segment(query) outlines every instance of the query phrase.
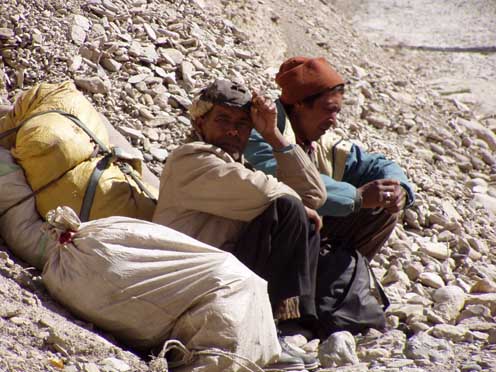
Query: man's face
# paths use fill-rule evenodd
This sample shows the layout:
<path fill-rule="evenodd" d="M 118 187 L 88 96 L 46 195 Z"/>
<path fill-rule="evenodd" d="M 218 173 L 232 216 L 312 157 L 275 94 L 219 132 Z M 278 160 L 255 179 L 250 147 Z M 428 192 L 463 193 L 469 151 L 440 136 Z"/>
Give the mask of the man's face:
<path fill-rule="evenodd" d="M 197 119 L 195 125 L 202 135 L 205 142 L 219 147 L 231 155 L 235 160 L 239 160 L 240 156 L 243 152 L 247 144 L 250 133 L 253 127 L 249 112 L 242 109 L 215 104 L 211 110 L 205 115 Z"/>
<path fill-rule="evenodd" d="M 300 139 L 304 141 L 313 141 L 318 140 L 328 129 L 337 127 L 337 115 L 341 109 L 343 97 L 343 93 L 338 91 L 329 91 L 320 95 L 311 103 L 303 103 L 295 105 L 294 109 L 297 111 L 298 119 L 295 128 Z"/>

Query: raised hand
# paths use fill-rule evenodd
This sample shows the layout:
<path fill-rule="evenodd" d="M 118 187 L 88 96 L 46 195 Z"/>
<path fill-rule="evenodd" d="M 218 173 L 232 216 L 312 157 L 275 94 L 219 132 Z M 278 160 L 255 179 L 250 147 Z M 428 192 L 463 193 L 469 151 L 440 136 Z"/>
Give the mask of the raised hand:
<path fill-rule="evenodd" d="M 273 135 L 277 128 L 277 112 L 275 104 L 270 98 L 260 95 L 256 92 L 252 92 L 251 116 L 255 129 L 264 137 Z"/>
<path fill-rule="evenodd" d="M 269 144 L 276 150 L 283 148 L 289 145 L 289 143 L 282 135 L 277 126 L 277 111 L 275 103 L 270 98 L 260 95 L 256 92 L 252 92 L 252 96 L 251 117 L 254 127 L 267 142 Z"/>

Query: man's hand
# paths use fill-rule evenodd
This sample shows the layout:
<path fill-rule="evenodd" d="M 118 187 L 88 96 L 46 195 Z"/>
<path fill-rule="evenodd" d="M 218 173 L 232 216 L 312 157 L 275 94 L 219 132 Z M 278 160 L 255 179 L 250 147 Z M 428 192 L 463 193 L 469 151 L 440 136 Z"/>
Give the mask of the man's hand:
<path fill-rule="evenodd" d="M 307 214 L 308 219 L 315 224 L 316 229 L 317 233 L 321 229 L 323 224 L 322 221 L 322 220 L 318 213 L 314 210 L 305 206 L 306 207 L 304 207 Z"/>
<path fill-rule="evenodd" d="M 406 202 L 406 193 L 399 181 L 390 179 L 378 179 L 380 180 L 375 180 L 368 183 L 359 188 L 358 191 L 361 195 L 362 199 L 362 208 L 383 208 L 392 213 L 396 213 L 403 209 Z"/>
<path fill-rule="evenodd" d="M 259 94 L 253 90 L 252 94 L 251 111 L 251 118 L 253 122 L 255 128 L 265 139 L 265 136 L 273 136 L 277 128 L 277 112 L 275 104 L 270 98 L 258 95 Z"/>
<path fill-rule="evenodd" d="M 282 135 L 277 126 L 277 111 L 275 103 L 270 98 L 258 95 L 258 92 L 252 92 L 252 96 L 251 117 L 254 127 L 267 142 L 269 144 L 276 150 L 283 148 L 289 145 L 289 143 Z"/>

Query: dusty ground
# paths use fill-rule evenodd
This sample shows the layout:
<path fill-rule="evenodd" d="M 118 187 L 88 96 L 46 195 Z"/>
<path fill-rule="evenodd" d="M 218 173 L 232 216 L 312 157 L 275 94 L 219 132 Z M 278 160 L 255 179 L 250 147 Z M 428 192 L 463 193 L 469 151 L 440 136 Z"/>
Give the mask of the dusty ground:
<path fill-rule="evenodd" d="M 480 117 L 493 114 L 496 110 L 496 25 L 496 2 L 489 0 L 475 0 L 471 1 L 455 0 L 436 1 L 432 0 L 331 0 L 330 3 L 345 14 L 355 28 L 372 41 L 383 46 L 403 49 L 399 53 L 403 59 L 412 61 L 419 66 L 424 77 L 431 81 L 433 87 L 444 85 L 444 92 L 463 92 L 452 95 L 474 105 L 474 109 Z"/>
<path fill-rule="evenodd" d="M 205 7 L 201 17 L 192 12 L 192 1 L 114 0 L 126 16 L 117 17 L 116 27 L 109 28 L 104 13 L 89 11 L 91 5 L 103 3 L 112 9 L 110 0 L 85 1 L 9 1 L 0 17 L 1 22 L 15 24 L 13 42 L 2 46 L 2 68 L 13 83 L 7 86 L 9 100 L 23 89 L 15 84 L 20 68 L 24 74 L 24 89 L 40 81 L 52 81 L 98 74 L 111 83 L 111 91 L 95 94 L 84 92 L 116 127 L 130 127 L 144 131 L 146 141 L 139 135 L 132 139 L 157 174 L 161 169 L 161 162 L 149 151 L 152 147 L 171 150 L 181 142 L 188 127 L 185 108 L 174 100 L 165 102 L 157 109 L 150 99 L 169 94 L 191 99 L 195 89 L 222 71 L 229 75 L 242 73 L 252 86 L 261 86 L 274 97 L 278 93 L 273 81 L 277 67 L 287 57 L 298 54 L 323 55 L 350 81 L 345 106 L 340 118 L 343 127 L 359 141 L 399 162 L 417 188 L 418 200 L 391 241 L 374 263 L 377 275 L 389 278 L 388 293 L 399 307 L 421 303 L 425 311 L 418 319 L 431 329 L 440 322 L 430 299 L 434 289 L 416 279 L 394 277 L 394 272 L 403 271 L 413 262 L 452 285 L 463 283 L 466 293 L 484 277 L 496 282 L 495 233 L 494 217 L 473 203 L 474 194 L 485 190 L 495 196 L 496 171 L 493 148 L 477 133 L 452 125 L 454 119 L 494 116 L 494 55 L 429 52 L 393 47 L 382 49 L 366 40 L 373 35 L 372 24 L 383 39 L 377 39 L 375 44 L 399 43 L 398 37 L 410 36 L 411 31 L 402 32 L 404 25 L 420 28 L 401 13 L 425 2 L 293 0 L 194 1 Z M 108 334 L 73 316 L 52 300 L 40 282 L 39 272 L 29 268 L 3 247 L 0 256 L 0 371 L 51 371 L 88 372 L 118 370 L 107 357 L 113 357 L 125 362 L 131 371 L 150 371 L 148 359 L 128 352 Z M 370 353 L 371 361 L 348 371 L 447 371 L 494 370 L 496 355 L 495 337 L 490 331 L 470 333 L 471 340 L 452 343 L 451 355 L 445 363 L 418 365 L 402 355 L 407 337 L 412 331 L 401 316 L 401 310 L 391 316 L 393 334 L 380 335 L 375 345 L 387 356 L 382 359 Z M 165 36 L 175 38 L 174 46 L 183 51 L 187 60 L 196 63 L 192 76 L 193 88 L 184 83 L 184 71 L 168 62 L 161 64 L 173 75 L 156 85 L 130 84 L 128 80 L 157 63 L 143 62 L 138 52 L 129 53 L 128 39 L 135 39 L 147 45 L 151 43 L 143 27 L 144 22 L 151 24 Z M 91 19 L 94 25 L 84 52 L 67 38 L 67 31 L 74 14 L 82 14 Z M 438 240 L 449 247 L 452 256 L 444 260 L 433 259 L 418 251 L 420 242 Z M 92 51 L 117 58 L 112 42 L 116 43 L 127 60 L 120 71 L 104 70 Z M 371 22 L 378 17 L 375 4 L 387 5 L 394 16 L 379 28 Z M 150 121 L 170 116 L 183 119 L 157 128 L 148 126 Z M 482 26 L 477 16 L 465 24 L 463 16 L 455 21 L 463 31 L 471 24 Z M 383 127 L 372 125 L 366 118 L 371 112 L 381 114 Z M 484 30 L 496 31 L 490 7 L 481 13 L 492 20 Z M 29 41 L 41 30 L 45 38 L 41 47 Z M 197 40 L 198 49 L 186 52 L 180 45 L 191 46 L 191 39 Z M 84 55 L 75 71 L 68 68 L 80 54 Z M 496 133 L 496 121 L 480 120 L 487 125 Z M 494 328 L 494 313 L 482 326 Z M 361 358 L 367 361 L 368 344 L 361 348 Z M 98 43 L 103 31 L 107 32 L 109 43 Z M 420 17 L 425 26 L 434 23 L 427 15 Z M 465 12 L 465 2 L 452 2 Z M 481 104 L 478 99 L 485 94 L 490 99 Z M 392 31 L 387 41 L 383 33 L 385 29 Z M 341 19 L 340 14 L 348 14 L 349 20 Z M 459 105 L 458 101 L 467 102 L 468 108 Z M 477 94 L 455 93 L 468 90 Z"/>

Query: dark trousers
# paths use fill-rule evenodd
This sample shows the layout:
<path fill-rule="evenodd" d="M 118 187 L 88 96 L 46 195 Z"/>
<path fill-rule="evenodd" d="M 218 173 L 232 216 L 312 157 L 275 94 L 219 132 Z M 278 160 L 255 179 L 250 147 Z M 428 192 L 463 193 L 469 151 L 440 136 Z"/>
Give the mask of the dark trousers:
<path fill-rule="evenodd" d="M 323 243 L 329 243 L 333 246 L 338 246 L 343 244 L 350 248 L 358 251 L 370 261 L 378 253 L 393 231 L 400 213 L 392 214 L 384 210 L 374 215 L 372 209 L 362 209 L 358 213 L 343 217 L 325 217 L 323 221 L 323 228 L 321 231 L 321 235 Z"/>
<path fill-rule="evenodd" d="M 240 238 L 231 253 L 258 275 L 268 282 L 268 293 L 274 310 L 283 300 L 294 297 L 299 297 L 299 310 L 302 318 L 316 318 L 315 301 L 315 288 L 317 267 L 320 245 L 320 237 L 309 221 L 301 201 L 292 197 L 280 197 L 274 201 L 262 214 L 248 224 L 242 232 Z"/>

